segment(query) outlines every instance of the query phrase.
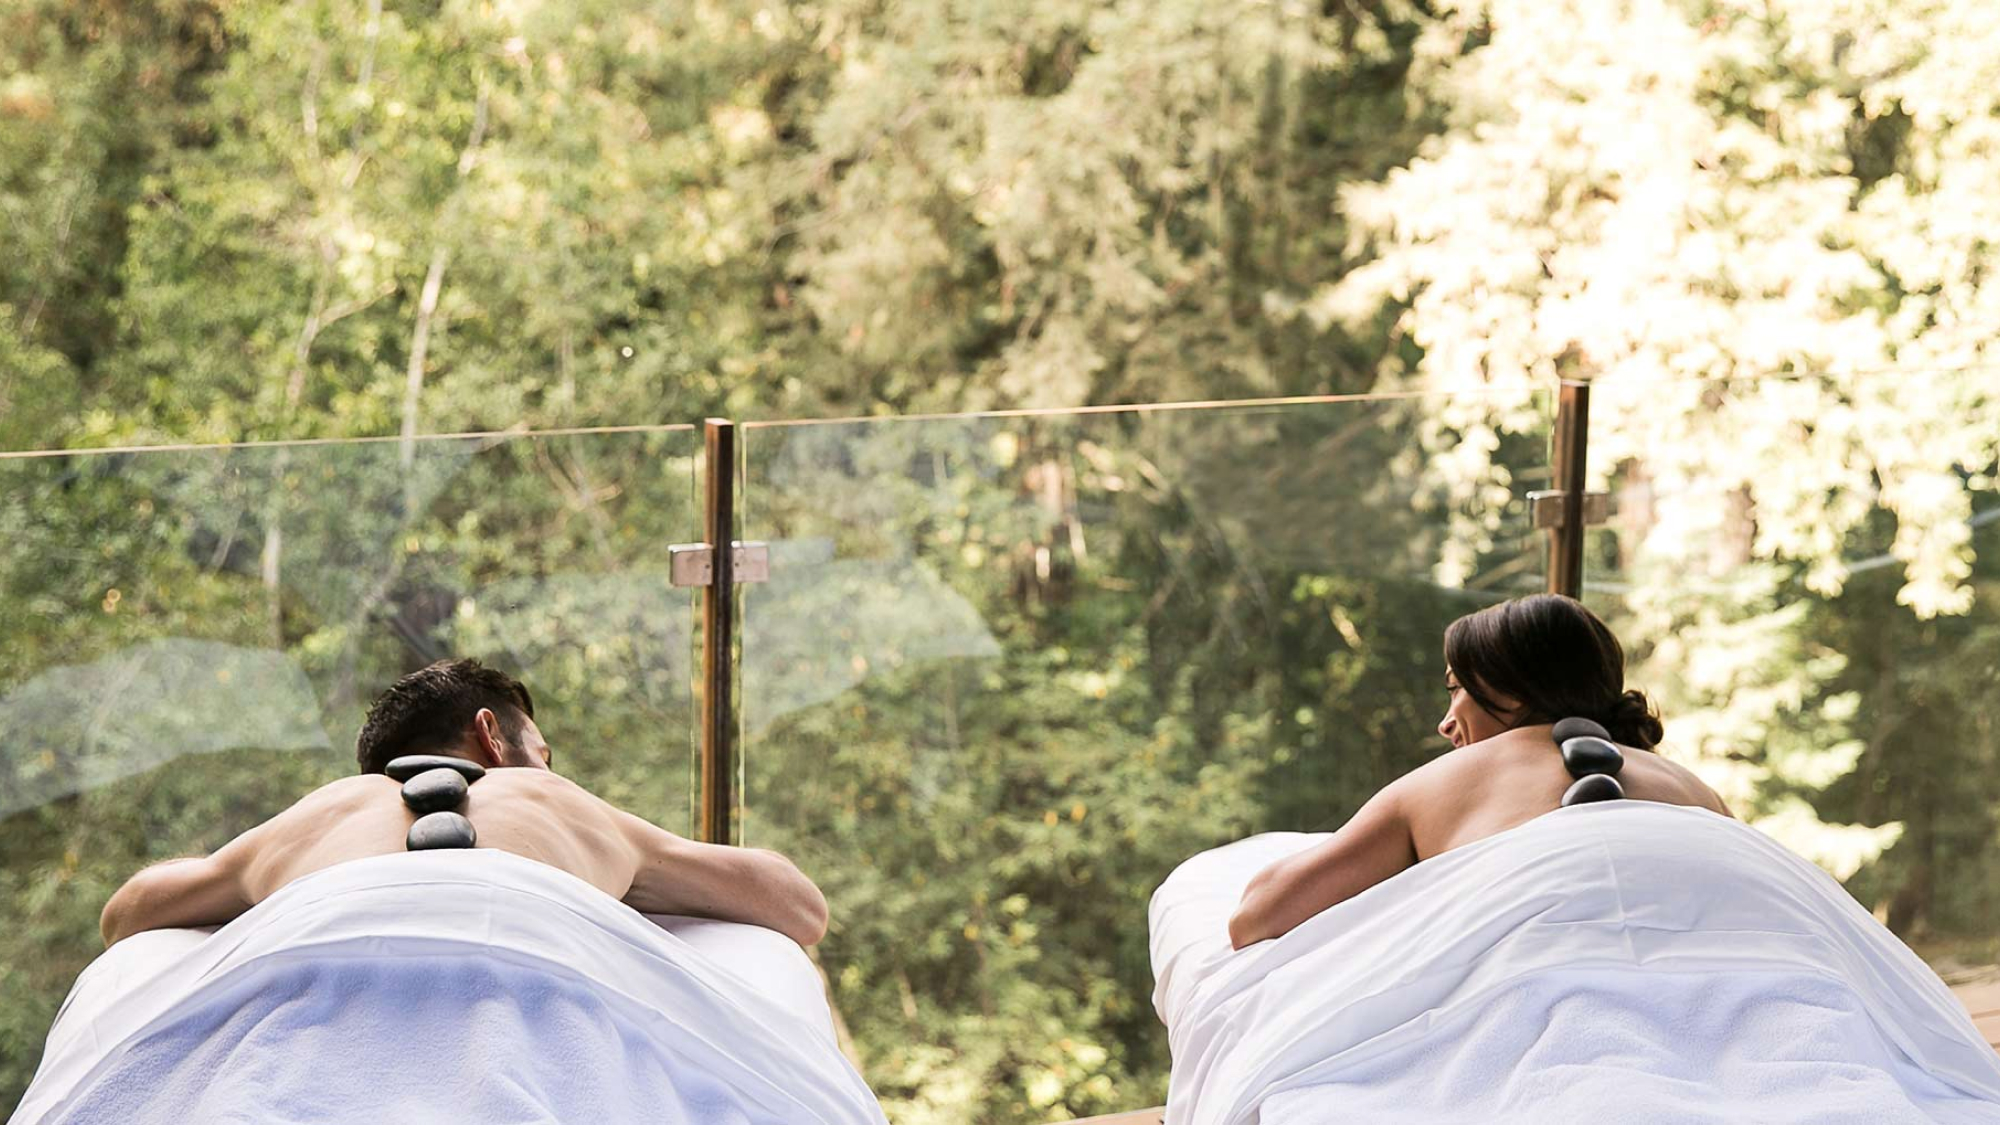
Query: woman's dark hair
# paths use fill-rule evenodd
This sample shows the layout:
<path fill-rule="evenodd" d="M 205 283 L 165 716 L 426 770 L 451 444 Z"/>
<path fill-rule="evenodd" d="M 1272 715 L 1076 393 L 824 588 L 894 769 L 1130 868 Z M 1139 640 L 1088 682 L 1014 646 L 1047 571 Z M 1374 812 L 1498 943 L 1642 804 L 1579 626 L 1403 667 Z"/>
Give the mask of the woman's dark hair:
<path fill-rule="evenodd" d="M 1461 688 L 1481 707 L 1511 726 L 1547 723 L 1574 716 L 1600 722 L 1617 742 L 1649 750 L 1658 744 L 1663 736 L 1663 723 L 1643 692 L 1624 689 L 1624 654 L 1616 638 L 1590 610 L 1574 599 L 1554 594 L 1538 594 L 1498 604 L 1458 619 L 1445 630 L 1444 657 Z M 1509 710 L 1494 703 L 1496 694 L 1519 700 L 1519 708 Z"/>
<path fill-rule="evenodd" d="M 476 658 L 438 661 L 395 682 L 373 703 L 357 741 L 357 759 L 362 773 L 383 773 L 388 762 L 401 755 L 440 751 L 458 743 L 480 709 L 493 709 L 505 738 L 516 739 L 535 710 L 527 688 L 508 674 L 482 666 Z"/>

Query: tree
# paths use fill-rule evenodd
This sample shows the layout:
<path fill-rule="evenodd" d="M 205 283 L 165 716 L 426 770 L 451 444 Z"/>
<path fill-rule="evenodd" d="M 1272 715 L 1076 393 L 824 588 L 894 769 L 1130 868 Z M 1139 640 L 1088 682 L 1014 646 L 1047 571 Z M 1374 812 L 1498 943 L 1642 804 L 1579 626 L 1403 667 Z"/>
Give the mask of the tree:
<path fill-rule="evenodd" d="M 1567 3 L 893 3 L 240 3 L 97 0 L 16 5 L 0 21 L 0 441 L 8 448 L 285 438 L 387 441 L 0 461 L 0 904 L 0 1090 L 19 1091 L 114 883 L 142 862 L 212 846 L 339 772 L 363 705 L 396 674 L 452 652 L 486 656 L 530 680 L 566 773 L 673 828 L 687 827 L 692 615 L 664 579 L 663 546 L 698 539 L 692 431 L 448 439 L 438 433 L 1215 398 L 1385 391 L 1373 400 L 1259 408 L 861 422 L 745 430 L 745 531 L 778 552 L 773 582 L 746 591 L 744 701 L 750 842 L 784 847 L 830 890 L 836 928 L 819 955 L 864 1070 L 899 1121 L 1035 1122 L 1159 1101 L 1169 1060 L 1150 1010 L 1143 913 L 1151 888 L 1190 851 L 1258 828 L 1327 828 L 1433 751 L 1439 632 L 1458 613 L 1539 585 L 1540 551 L 1519 494 L 1545 480 L 1553 381 L 1593 381 L 1592 480 L 1620 497 L 1618 524 L 1590 541 L 1587 578 L 1667 712 L 1670 738 L 1746 815 L 1819 861 L 1930 953 L 1994 959 L 1995 479 L 2000 478 L 1993 121 L 2000 20 L 1945 0 Z M 138 684 L 156 704 L 122 727 L 104 716 Z"/>
<path fill-rule="evenodd" d="M 1939 768 L 1985 776 L 1994 748 L 1971 737 L 1988 707 L 1977 693 L 1947 702 L 1927 688 L 1920 708 L 1907 695 L 1916 683 L 1955 683 L 1970 651 L 1954 645 L 1896 645 L 1893 677 L 1864 673 L 1873 642 L 1961 631 L 1938 620 L 1980 610 L 1972 530 L 1994 489 L 2000 425 L 1991 325 L 2000 290 L 1984 225 L 1959 218 L 1992 212 L 1983 185 L 1997 170 L 1985 143 L 2000 24 L 1963 6 L 1795 3 L 1750 10 L 1727 4 L 1490 4 L 1461 7 L 1428 31 L 1412 81 L 1449 105 L 1448 128 L 1381 184 L 1353 184 L 1342 198 L 1378 257 L 1318 296 L 1308 312 L 1332 320 L 1375 317 L 1386 302 L 1414 352 L 1385 352 L 1386 384 L 1454 388 L 1561 377 L 1593 380 L 1593 476 L 1618 484 L 1629 509 L 1616 550 L 1599 557 L 1622 579 L 1628 631 L 1680 710 L 1673 727 L 1723 791 L 1791 843 L 1847 875 L 1898 836 L 1882 805 L 1829 794 L 1821 812 L 1859 826 L 1832 831 L 1803 802 L 1847 771 L 1906 781 L 1902 844 L 1884 862 L 1909 874 L 1887 916 L 1906 932 L 1928 913 L 1928 880 L 1941 823 L 1977 824 L 1978 787 L 1941 790 L 1909 779 Z M 1877 578 L 1848 593 L 1851 572 L 1900 569 L 1892 603 Z M 1915 707 L 1945 724 L 1924 739 L 1899 719 Z M 1954 750 L 1932 750 L 1948 728 Z"/>

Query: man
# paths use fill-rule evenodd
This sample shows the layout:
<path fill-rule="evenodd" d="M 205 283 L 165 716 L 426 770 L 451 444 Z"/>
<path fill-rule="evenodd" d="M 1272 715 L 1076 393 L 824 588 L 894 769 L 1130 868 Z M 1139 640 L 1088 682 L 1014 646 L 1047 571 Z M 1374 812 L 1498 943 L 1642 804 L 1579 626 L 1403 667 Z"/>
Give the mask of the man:
<path fill-rule="evenodd" d="M 468 659 L 437 662 L 396 682 L 373 704 L 356 746 L 362 774 L 326 785 L 207 857 L 169 861 L 140 871 L 110 898 L 101 917 L 101 931 L 107 946 L 144 930 L 225 924 L 298 878 L 346 861 L 402 851 L 414 815 L 401 800 L 400 785 L 382 773 L 389 760 L 411 754 L 443 755 L 469 760 L 491 771 L 469 790 L 463 810 L 476 829 L 478 846 L 507 851 L 566 871 L 645 913 L 692 915 L 765 926 L 809 947 L 824 936 L 827 914 L 822 893 L 791 862 L 775 852 L 691 842 L 610 805 L 550 770 L 551 750 L 533 720 L 533 703 L 526 688 L 511 677 Z"/>

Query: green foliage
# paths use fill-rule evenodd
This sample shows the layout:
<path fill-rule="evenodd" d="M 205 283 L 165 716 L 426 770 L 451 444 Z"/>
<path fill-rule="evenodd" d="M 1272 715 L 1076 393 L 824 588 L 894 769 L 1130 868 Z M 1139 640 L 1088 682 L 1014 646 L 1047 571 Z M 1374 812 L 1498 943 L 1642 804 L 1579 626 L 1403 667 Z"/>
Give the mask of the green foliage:
<path fill-rule="evenodd" d="M 821 956 L 868 1073 L 895 1121 L 1055 1121 L 1163 1100 L 1167 1058 L 1151 1006 L 1145 916 L 1152 889 L 1188 854 L 1259 829 L 1328 827 L 1435 749 L 1436 647 L 1444 622 L 1496 595 L 1433 585 L 1446 520 L 1411 504 L 1418 468 L 1383 455 L 1414 441 L 1420 415 L 1388 403 L 1286 410 L 856 423 L 750 431 L 750 535 L 783 543 L 771 582 L 746 594 L 744 697 L 750 842 L 794 854 L 827 888 L 835 919 Z M 1474 558 L 1474 578 L 1504 584 L 1531 544 L 1518 525 L 1499 551 Z M 1329 550 L 1327 527 L 1353 529 Z"/>
<path fill-rule="evenodd" d="M 1593 380 L 1590 476 L 1621 503 L 1591 543 L 1587 576 L 1668 718 L 1669 750 L 1700 769 L 1746 817 L 1828 867 L 1901 934 L 1990 957 L 2000 899 L 1993 685 L 2000 674 L 1997 199 L 2000 21 L 1988 4 L 1871 0 L 1405 3 L 820 0 L 816 3 L 25 0 L 0 22 L 0 448 L 404 434 L 1371 391 L 1420 394 L 1309 407 L 754 428 L 745 432 L 747 535 L 775 543 L 774 580 L 745 594 L 744 699 L 748 840 L 794 853 L 834 902 L 822 963 L 853 1046 L 897 1122 L 1038 1122 L 1159 1102 L 1168 1059 L 1146 996 L 1145 900 L 1181 857 L 1252 829 L 1329 827 L 1435 749 L 1439 631 L 1458 614 L 1541 581 L 1519 494 L 1547 479 L 1548 386 L 1559 376 Z M 562 768 L 617 804 L 687 827 L 694 615 L 664 578 L 664 545 L 695 539 L 696 435 L 679 431 L 513 440 L 434 440 L 0 462 L 0 1092 L 25 1086 L 57 1003 L 94 951 L 97 908 L 136 865 L 213 846 L 346 768 L 362 706 L 393 675 L 451 651 L 492 657 L 529 679 Z"/>
<path fill-rule="evenodd" d="M 1918 775 L 1992 773 L 1991 700 L 1943 689 L 1992 664 L 1983 641 L 1993 557 L 1975 548 L 1974 527 L 1991 518 L 2000 452 L 1993 243 L 1975 216 L 1991 212 L 1992 120 L 2000 21 L 1971 5 L 1795 2 L 1759 14 L 1727 5 L 1493 3 L 1447 11 L 1418 44 L 1413 76 L 1447 100 L 1447 127 L 1383 182 L 1351 185 L 1342 198 L 1375 259 L 1323 291 L 1306 310 L 1327 321 L 1375 321 L 1386 306 L 1417 350 L 1383 353 L 1388 383 L 1460 390 L 1526 377 L 1593 379 L 1592 476 L 1619 489 L 1626 512 L 1598 558 L 1621 628 L 1669 705 L 1670 739 L 1755 821 L 1845 877 L 1901 841 L 1853 884 L 1902 933 L 1979 931 L 1993 920 L 1937 901 L 1962 895 L 1934 878 L 1941 831 L 1990 866 L 1995 859 L 1981 786 L 1915 781 Z M 1851 789 L 1880 784 L 1900 796 L 1857 802 Z M 1462 464 L 1440 457 L 1435 470 L 1455 477 Z"/>
<path fill-rule="evenodd" d="M 1139 6 L 1036 0 L 1007 7 L 957 3 L 858 4 L 821 10 L 837 67 L 807 124 L 815 145 L 791 161 L 798 207 L 807 214 L 789 264 L 815 322 L 877 400 L 1039 405 L 1306 392 L 1348 388 L 1367 373 L 1331 354 L 1339 340 L 1288 315 L 1287 309 L 1339 274 L 1341 227 L 1330 206 L 1339 183 L 1395 162 L 1408 134 L 1397 85 L 1414 14 L 1398 4 L 1361 6 L 1331 17 L 1303 5 L 1180 0 Z"/>
<path fill-rule="evenodd" d="M 316 786 L 353 771 L 352 740 L 368 701 L 392 678 L 449 652 L 482 656 L 527 678 L 546 707 L 543 725 L 566 773 L 611 799 L 684 833 L 690 825 L 690 624 L 686 599 L 666 585 L 658 545 L 693 538 L 693 431 L 501 442 L 420 441 L 405 461 L 397 443 L 72 457 L 4 462 L 0 525 L 12 547 L 0 555 L 0 745 L 0 877 L 8 924 L 0 930 L 0 991 L 10 1000 L 0 1032 L 0 1086 L 16 1096 L 30 1078 L 47 1025 L 77 972 L 97 953 L 96 916 L 109 892 L 139 865 L 214 849 Z"/>

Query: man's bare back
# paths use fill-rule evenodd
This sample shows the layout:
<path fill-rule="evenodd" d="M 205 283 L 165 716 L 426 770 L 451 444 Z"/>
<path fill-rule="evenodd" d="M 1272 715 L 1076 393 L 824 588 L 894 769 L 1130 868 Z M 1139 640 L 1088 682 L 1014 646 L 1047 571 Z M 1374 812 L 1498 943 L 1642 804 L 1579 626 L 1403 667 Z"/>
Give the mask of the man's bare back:
<path fill-rule="evenodd" d="M 776 852 L 690 842 L 610 805 L 567 779 L 543 769 L 493 769 L 471 787 L 463 810 L 477 831 L 479 846 L 506 851 L 564 870 L 645 913 L 695 915 L 767 926 L 809 946 L 825 933 L 825 902 L 807 878 Z M 309 794 L 283 813 L 243 834 L 210 857 L 162 864 L 139 873 L 107 903 L 102 924 L 107 945 L 142 929 L 222 924 L 297 879 L 343 862 L 402 851 L 415 815 L 402 803 L 399 783 L 377 773 L 337 780 Z"/>
<path fill-rule="evenodd" d="M 557 867 L 622 900 L 632 886 L 642 843 L 634 840 L 633 819 L 562 777 L 546 770 L 503 769 L 490 771 L 469 790 L 463 812 L 474 823 L 480 846 L 506 851 Z M 254 904 L 296 879 L 342 862 L 402 851 L 414 814 L 402 803 L 399 784 L 384 775 L 363 775 L 339 780 L 311 793 L 290 809 L 230 845 L 245 850 L 246 887 Z"/>
<path fill-rule="evenodd" d="M 462 813 L 471 821 L 479 846 L 506 851 L 568 872 L 645 913 L 692 915 L 765 926 L 808 946 L 820 940 L 826 930 L 827 906 L 817 887 L 785 857 L 771 851 L 692 842 L 618 809 L 551 771 L 553 752 L 534 721 L 532 700 L 524 684 L 475 660 L 438 661 L 397 681 L 375 701 L 356 743 L 361 774 L 325 785 L 274 818 L 244 833 L 210 856 L 162 863 L 136 873 L 106 904 L 100 924 L 107 946 L 142 930 L 217 925 L 230 921 L 293 881 L 344 862 L 403 851 L 416 816 L 403 802 L 400 784 L 384 775 L 396 757 L 434 753 L 461 759 L 485 770 L 464 798 Z"/>

